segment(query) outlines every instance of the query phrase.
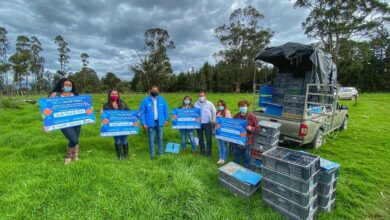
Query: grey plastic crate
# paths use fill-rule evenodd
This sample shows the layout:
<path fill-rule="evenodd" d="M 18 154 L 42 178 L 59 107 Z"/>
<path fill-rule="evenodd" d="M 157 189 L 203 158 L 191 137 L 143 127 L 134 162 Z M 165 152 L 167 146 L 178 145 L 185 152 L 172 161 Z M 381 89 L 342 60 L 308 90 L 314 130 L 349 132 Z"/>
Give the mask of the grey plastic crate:
<path fill-rule="evenodd" d="M 320 168 L 320 157 L 315 155 L 286 148 L 282 147 L 275 147 L 263 153 L 262 157 L 263 161 L 263 166 L 270 168 L 282 173 L 298 178 L 305 180 L 310 179 L 313 175 L 317 174 Z"/>
<path fill-rule="evenodd" d="M 259 135 L 261 134 L 256 134 L 255 137 L 255 142 L 258 143 L 266 144 L 270 145 L 274 144 L 277 141 L 279 141 L 279 136 L 270 137 Z"/>
<path fill-rule="evenodd" d="M 294 190 L 292 190 L 288 187 L 279 184 L 265 178 L 262 179 L 263 188 L 276 194 L 297 204 L 301 206 L 307 206 L 313 198 L 317 196 L 317 191 L 315 186 L 312 190 L 305 194 L 299 193 Z"/>
<path fill-rule="evenodd" d="M 257 173 L 261 173 L 261 165 L 262 163 L 261 159 L 253 158 L 255 157 L 250 157 L 250 169 L 255 172 Z"/>
<path fill-rule="evenodd" d="M 237 187 L 224 179 L 223 179 L 219 177 L 218 179 L 220 184 L 225 188 L 234 194 L 238 196 L 247 198 L 254 194 L 258 189 L 260 186 L 260 184 L 259 184 L 254 188 L 253 188 L 249 191 L 245 191 Z"/>
<path fill-rule="evenodd" d="M 259 123 L 260 128 L 258 134 L 263 135 L 261 136 L 273 137 L 278 136 L 280 133 L 281 124 L 279 123 L 269 121 L 261 120 Z"/>
<path fill-rule="evenodd" d="M 328 205 L 329 206 L 323 207 L 319 206 L 319 210 L 323 212 L 328 212 L 332 211 L 335 207 L 335 204 L 336 200 L 331 201 Z"/>
<path fill-rule="evenodd" d="M 304 103 L 300 103 L 288 102 L 283 102 L 283 106 L 286 108 L 294 108 L 303 110 L 304 108 Z"/>
<path fill-rule="evenodd" d="M 318 180 L 322 182 L 323 184 L 327 184 L 332 182 L 336 180 L 339 174 L 339 169 L 333 169 L 329 171 L 328 171 L 321 169 L 319 173 L 319 175 Z"/>
<path fill-rule="evenodd" d="M 284 101 L 287 102 L 300 103 L 304 103 L 305 101 L 305 96 L 299 95 L 285 95 L 284 97 Z"/>
<path fill-rule="evenodd" d="M 263 188 L 262 192 L 263 196 L 263 200 L 268 204 L 273 207 L 277 210 L 283 210 L 283 211 L 288 213 L 293 219 L 307 219 L 311 216 L 317 211 L 318 207 L 317 196 L 316 196 L 310 201 L 308 205 L 303 207 L 291 201 L 271 192 L 266 189 Z"/>
<path fill-rule="evenodd" d="M 261 151 L 264 152 L 272 148 L 277 146 L 279 141 L 279 138 L 278 140 L 274 140 L 276 141 L 272 144 L 264 144 L 259 142 L 255 142 L 252 146 L 252 147 Z"/>
<path fill-rule="evenodd" d="M 261 185 L 260 182 L 255 185 L 254 185 L 241 181 L 230 174 L 229 171 L 231 169 L 238 169 L 249 170 L 239 165 L 232 162 L 230 162 L 224 166 L 219 168 L 219 178 L 234 186 L 235 187 L 240 190 L 247 194 L 253 193 L 252 192 L 253 190 L 258 188 Z M 234 173 L 233 170 L 232 173 Z"/>
<path fill-rule="evenodd" d="M 276 87 L 274 87 L 273 90 L 273 95 L 276 94 L 285 94 L 285 88 L 281 86 L 280 87 L 278 86 Z"/>
<path fill-rule="evenodd" d="M 318 202 L 320 207 L 328 207 L 330 203 L 334 200 L 335 200 L 336 196 L 336 190 L 335 190 L 331 192 L 326 196 L 323 196 L 319 194 L 318 195 Z M 262 181 L 264 181 L 263 179 Z"/>
<path fill-rule="evenodd" d="M 288 187 L 292 190 L 294 190 L 299 193 L 306 194 L 313 190 L 313 188 L 317 186 L 317 175 L 315 175 L 311 178 L 307 180 L 304 180 L 289 176 L 285 174 L 279 173 L 276 171 L 263 166 L 261 168 L 262 177 L 277 183 L 284 186 Z"/>
<path fill-rule="evenodd" d="M 337 184 L 337 179 L 332 182 L 327 184 L 325 183 L 321 183 L 323 182 L 318 181 L 318 194 L 323 195 L 321 196 L 326 196 L 333 191 L 336 190 Z"/>
<path fill-rule="evenodd" d="M 272 209 L 282 215 L 285 219 L 298 220 L 313 220 L 317 219 L 318 209 L 320 208 L 318 208 L 311 212 L 311 213 L 308 217 L 304 219 L 300 218 L 298 218 L 285 210 L 279 207 L 274 206 L 270 204 L 269 204 L 271 208 Z"/>
<path fill-rule="evenodd" d="M 283 109 L 283 113 L 287 113 L 295 115 L 303 115 L 304 111 L 304 109 L 300 109 L 294 108 L 284 107 Z"/>

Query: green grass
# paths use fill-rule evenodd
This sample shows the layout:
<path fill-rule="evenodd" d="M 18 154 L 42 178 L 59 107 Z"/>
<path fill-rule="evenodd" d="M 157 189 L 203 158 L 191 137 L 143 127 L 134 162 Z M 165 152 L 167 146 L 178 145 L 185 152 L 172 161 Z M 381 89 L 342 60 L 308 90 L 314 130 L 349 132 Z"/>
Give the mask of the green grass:
<path fill-rule="evenodd" d="M 80 160 L 64 167 L 63 160 L 67 141 L 59 131 L 44 133 L 38 106 L 22 102 L 0 110 L 0 219 L 161 219 L 277 219 L 281 217 L 262 202 L 260 190 L 248 200 L 237 197 L 218 185 L 217 147 L 215 139 L 213 145 L 213 158 L 187 155 L 164 155 L 156 161 L 150 161 L 146 133 L 142 131 L 139 136 L 129 136 L 130 148 L 130 161 L 116 161 L 112 138 L 100 138 L 99 133 L 100 123 L 82 126 L 80 141 Z M 350 117 L 350 125 L 347 131 L 339 133 L 335 140 L 328 139 L 327 143 L 318 150 L 306 150 L 342 164 L 337 189 L 336 209 L 328 214 L 320 214 L 319 219 L 390 219 L 390 129 L 389 122 L 390 94 L 363 94 L 356 106 L 349 101 L 342 101 L 349 105 Z M 237 112 L 236 102 L 242 98 L 252 99 L 250 94 L 210 94 L 208 99 L 215 103 L 219 98 L 225 99 L 232 112 Z M 144 95 L 122 95 L 132 109 L 137 108 Z M 165 96 L 171 108 L 179 105 L 184 94 L 166 94 Z M 179 141 L 178 132 L 169 128 L 164 128 L 164 144 L 168 141 Z M 93 95 L 96 117 L 99 118 L 100 107 L 106 99 L 106 95 Z M 191 94 L 194 99 L 196 94 Z"/>

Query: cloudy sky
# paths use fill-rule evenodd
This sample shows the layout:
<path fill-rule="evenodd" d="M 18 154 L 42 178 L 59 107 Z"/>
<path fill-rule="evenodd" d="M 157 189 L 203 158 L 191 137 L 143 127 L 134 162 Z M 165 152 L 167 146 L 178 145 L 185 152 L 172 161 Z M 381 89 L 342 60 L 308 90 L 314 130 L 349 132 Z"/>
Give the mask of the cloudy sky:
<path fill-rule="evenodd" d="M 11 45 L 11 54 L 14 50 L 17 35 L 37 36 L 43 44 L 46 69 L 54 71 L 60 68 L 57 59 L 58 53 L 53 39 L 60 33 L 69 44 L 71 51 L 70 67 L 73 72 L 79 70 L 81 65 L 80 54 L 86 51 L 90 56 L 90 66 L 96 70 L 101 77 L 108 71 L 113 72 L 123 79 L 130 80 L 133 74 L 128 67 L 136 61 L 136 51 L 142 50 L 144 44 L 143 33 L 150 28 L 159 27 L 167 30 L 176 45 L 176 49 L 168 52 L 174 72 L 186 71 L 193 67 L 199 69 L 205 61 L 214 62 L 212 54 L 221 49 L 221 45 L 215 36 L 214 29 L 228 21 L 229 16 L 234 9 L 252 5 L 266 17 L 262 21 L 262 25 L 271 28 L 275 33 L 270 45 L 277 45 L 289 41 L 308 43 L 313 41 L 304 35 L 301 25 L 309 12 L 304 9 L 293 9 L 293 1 L 287 0 L 237 0 L 233 1 L 221 0 L 127 0 L 0 0 L 0 25 L 8 30 L 8 38 Z"/>

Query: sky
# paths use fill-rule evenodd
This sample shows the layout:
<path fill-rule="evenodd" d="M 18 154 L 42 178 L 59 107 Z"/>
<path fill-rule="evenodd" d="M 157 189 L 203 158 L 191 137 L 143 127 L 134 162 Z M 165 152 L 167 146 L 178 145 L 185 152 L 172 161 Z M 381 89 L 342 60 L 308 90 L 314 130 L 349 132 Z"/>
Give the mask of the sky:
<path fill-rule="evenodd" d="M 228 22 L 229 16 L 235 9 L 253 5 L 264 17 L 261 21 L 261 25 L 270 28 L 274 33 L 269 46 L 276 46 L 290 41 L 304 43 L 314 42 L 314 39 L 309 39 L 305 36 L 301 25 L 309 13 L 307 9 L 293 8 L 294 1 L 285 0 L 165 0 L 58 0 L 0 0 L 0 26 L 7 28 L 10 45 L 10 55 L 14 52 L 17 35 L 37 36 L 42 43 L 44 51 L 42 53 L 46 61 L 45 68 L 50 71 L 54 72 L 59 68 L 57 47 L 54 41 L 55 36 L 60 35 L 68 42 L 71 52 L 70 67 L 72 72 L 78 71 L 81 67 L 80 54 L 84 52 L 89 53 L 89 66 L 95 69 L 100 77 L 104 76 L 109 71 L 114 73 L 123 80 L 130 80 L 133 74 L 128 67 L 137 61 L 137 52 L 144 49 L 144 32 L 151 28 L 162 28 L 168 31 L 170 38 L 175 43 L 176 49 L 169 51 L 168 55 L 174 72 L 187 71 L 192 68 L 199 69 L 207 61 L 213 65 L 215 61 L 211 55 L 223 48 L 215 35 L 214 29 Z"/>

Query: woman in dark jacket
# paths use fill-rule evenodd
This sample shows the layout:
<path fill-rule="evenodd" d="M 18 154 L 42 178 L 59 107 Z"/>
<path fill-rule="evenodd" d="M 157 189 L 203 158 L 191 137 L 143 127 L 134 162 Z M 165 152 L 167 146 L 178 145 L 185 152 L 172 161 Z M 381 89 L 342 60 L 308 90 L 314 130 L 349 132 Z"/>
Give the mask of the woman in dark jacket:
<path fill-rule="evenodd" d="M 123 100 L 120 99 L 118 91 L 113 89 L 108 92 L 108 102 L 103 105 L 103 109 L 106 110 L 130 110 Z M 120 160 L 124 157 L 127 161 L 128 159 L 128 146 L 127 135 L 123 135 L 119 136 L 114 136 L 115 142 L 115 149 L 118 159 Z"/>

